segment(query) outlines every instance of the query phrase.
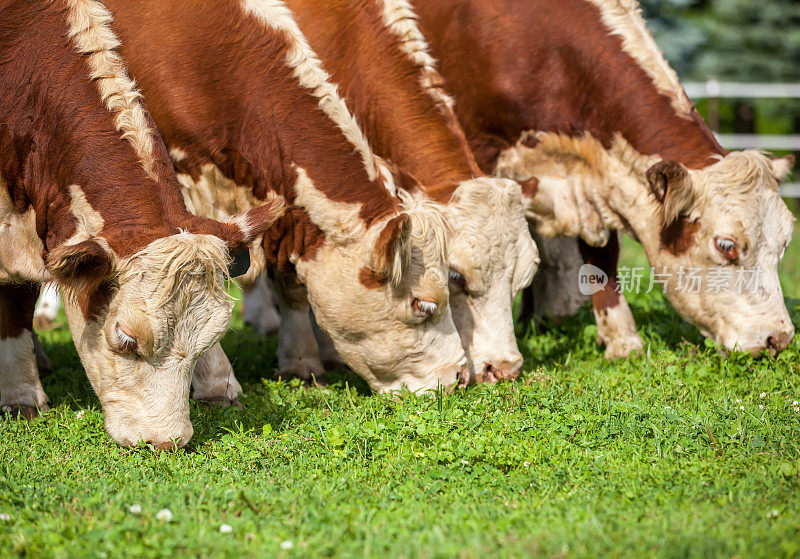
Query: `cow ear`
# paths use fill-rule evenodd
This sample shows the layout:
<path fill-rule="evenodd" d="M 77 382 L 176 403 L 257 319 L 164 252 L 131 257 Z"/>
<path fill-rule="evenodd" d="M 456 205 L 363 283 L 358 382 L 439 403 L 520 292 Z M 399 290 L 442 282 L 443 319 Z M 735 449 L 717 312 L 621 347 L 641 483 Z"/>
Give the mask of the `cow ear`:
<path fill-rule="evenodd" d="M 250 243 L 262 237 L 283 214 L 285 210 L 285 201 L 280 195 L 265 204 L 239 214 L 225 221 L 220 221 L 199 216 L 190 216 L 191 224 L 189 231 L 196 234 L 207 234 L 219 237 L 225 241 L 231 254 L 235 255 L 240 251 L 248 247 Z"/>
<path fill-rule="evenodd" d="M 97 241 L 90 239 L 73 245 L 63 245 L 51 251 L 47 258 L 47 268 L 60 285 L 70 292 L 90 295 L 102 284 L 112 277 L 114 270 L 112 257 Z"/>
<path fill-rule="evenodd" d="M 788 156 L 772 158 L 771 161 L 773 173 L 778 181 L 783 181 L 788 178 L 794 168 L 795 158 L 793 155 L 786 155 Z"/>
<path fill-rule="evenodd" d="M 663 226 L 668 227 L 691 209 L 695 201 L 695 195 L 691 179 L 687 170 L 682 164 L 668 160 L 662 160 L 650 167 L 646 174 L 650 190 L 661 205 Z"/>
<path fill-rule="evenodd" d="M 407 266 L 408 260 L 408 243 L 411 233 L 411 220 L 409 214 L 402 213 L 390 220 L 379 234 L 373 250 L 372 270 L 378 277 L 387 279 L 394 285 L 399 285 L 402 279 L 403 271 Z"/>

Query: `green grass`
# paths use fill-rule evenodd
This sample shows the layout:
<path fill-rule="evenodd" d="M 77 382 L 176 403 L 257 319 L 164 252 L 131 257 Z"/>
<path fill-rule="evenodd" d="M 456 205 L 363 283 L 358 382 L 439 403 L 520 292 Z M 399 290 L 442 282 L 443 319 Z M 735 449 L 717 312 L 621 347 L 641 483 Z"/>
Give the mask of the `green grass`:
<path fill-rule="evenodd" d="M 56 330 L 41 337 L 59 372 L 43 381 L 54 410 L 32 422 L 0 419 L 0 512 L 11 516 L 0 524 L 0 556 L 306 556 L 481 557 L 489 555 L 706 557 L 711 556 L 797 556 L 800 552 L 800 413 L 791 404 L 800 397 L 800 340 L 775 360 L 756 360 L 743 354 L 724 359 L 658 295 L 641 295 L 630 302 L 646 344 L 644 354 L 630 361 L 607 363 L 595 343 L 596 330 L 588 310 L 555 330 L 519 341 L 526 357 L 526 371 L 517 383 L 475 387 L 453 395 L 385 397 L 368 395 L 364 384 L 339 372 L 328 389 L 306 389 L 295 383 L 263 381 L 273 373 L 276 341 L 260 339 L 238 319 L 223 343 L 246 390 L 244 411 L 192 407 L 195 436 L 189 449 L 170 454 L 143 447 L 126 451 L 112 443 L 104 432 L 100 407 L 80 366 L 66 330 Z M 782 279 L 795 325 L 800 325 L 799 242 L 793 243 L 782 269 Z M 626 242 L 625 263 L 641 263 L 641 252 Z M 174 514 L 170 523 L 157 519 L 158 511 L 167 508 Z M 232 533 L 220 533 L 222 523 L 232 526 Z M 132 505 L 142 506 L 140 515 L 129 512 Z"/>

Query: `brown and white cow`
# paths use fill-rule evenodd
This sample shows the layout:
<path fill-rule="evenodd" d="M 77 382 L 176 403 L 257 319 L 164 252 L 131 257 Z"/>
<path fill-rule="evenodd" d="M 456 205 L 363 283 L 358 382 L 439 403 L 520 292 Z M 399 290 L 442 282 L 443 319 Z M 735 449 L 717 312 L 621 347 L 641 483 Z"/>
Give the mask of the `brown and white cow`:
<path fill-rule="evenodd" d="M 281 198 L 226 222 L 197 217 L 187 211 L 168 154 L 117 51 L 118 41 L 108 25 L 111 17 L 103 5 L 93 0 L 36 0 L 0 2 L 0 406 L 29 418 L 49 408 L 35 363 L 32 317 L 40 282 L 56 280 L 65 294 L 66 311 L 73 339 L 92 385 L 104 409 L 106 430 L 119 444 L 132 445 L 143 439 L 162 449 L 185 445 L 192 436 L 188 399 L 191 374 L 204 352 L 216 344 L 228 327 L 233 305 L 223 286 L 231 254 L 264 234 L 280 213 Z"/>
<path fill-rule="evenodd" d="M 282 273 L 296 274 L 296 281 L 285 282 L 300 300 L 307 294 L 318 320 L 345 361 L 378 392 L 406 387 L 413 391 L 466 381 L 466 359 L 448 305 L 445 222 L 432 204 L 394 196 L 395 186 L 378 163 L 361 131 L 284 4 L 277 0 L 212 1 L 188 5 L 173 2 L 109 0 L 123 44 L 122 50 L 146 96 L 153 115 L 169 147 L 190 208 L 203 215 L 227 216 L 279 192 L 294 205 L 277 232 L 265 240 L 266 254 L 275 260 Z"/>
<path fill-rule="evenodd" d="M 313 0 L 287 0 L 301 29 L 333 79 L 341 87 L 348 106 L 364 128 L 374 152 L 391 162 L 421 186 L 415 195 L 439 204 L 452 232 L 449 243 L 450 291 L 454 319 L 476 379 L 494 381 L 517 376 L 523 364 L 514 333 L 512 302 L 517 293 L 531 282 L 538 260 L 538 253 L 527 228 L 519 184 L 507 179 L 486 177 L 477 165 L 446 93 L 441 88 L 442 79 L 435 69 L 423 37 L 417 27 L 414 14 L 406 0 L 352 0 L 348 2 L 320 2 Z"/>
<path fill-rule="evenodd" d="M 456 110 L 482 169 L 521 181 L 531 223 L 538 233 L 548 237 L 562 235 L 580 238 L 583 258 L 611 276 L 606 288 L 593 295 L 599 342 L 606 342 L 606 357 L 625 356 L 642 345 L 627 303 L 616 291 L 617 231 L 627 232 L 642 243 L 651 265 L 665 282 L 666 295 L 678 312 L 706 335 L 729 349 L 778 352 L 790 344 L 794 331 L 785 307 L 776 267 L 791 237 L 793 217 L 778 195 L 778 181 L 787 168 L 785 160 L 771 160 L 755 150 L 730 153 L 722 149 L 695 109 L 646 28 L 635 0 L 442 0 L 435 2 L 416 0 L 420 21 L 449 87 L 457 96 Z M 702 269 L 706 279 L 726 275 L 728 283 L 723 289 L 681 289 L 682 273 Z M 745 269 L 761 273 L 758 289 L 736 289 L 732 276 Z"/>

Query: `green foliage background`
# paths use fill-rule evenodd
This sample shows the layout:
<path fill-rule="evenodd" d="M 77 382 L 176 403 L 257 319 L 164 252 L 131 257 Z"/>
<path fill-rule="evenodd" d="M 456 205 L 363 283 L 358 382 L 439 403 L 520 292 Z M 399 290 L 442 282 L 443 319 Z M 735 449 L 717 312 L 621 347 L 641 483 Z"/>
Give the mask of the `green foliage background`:
<path fill-rule="evenodd" d="M 800 553 L 800 399 L 800 340 L 774 360 L 735 355 L 727 359 L 680 318 L 660 294 L 631 296 L 630 303 L 646 345 L 643 354 L 629 361 L 607 362 L 595 344 L 596 330 L 589 309 L 561 325 L 520 340 L 526 370 L 518 382 L 426 397 L 370 396 L 362 381 L 337 371 L 325 389 L 271 381 L 277 340 L 260 338 L 237 319 L 223 344 L 244 386 L 246 410 L 191 408 L 196 434 L 189 448 L 169 455 L 147 448 L 121 449 L 103 431 L 102 414 L 64 327 L 41 336 L 59 373 L 43 381 L 54 410 L 32 422 L 0 417 L 0 557 L 234 556 L 553 557 L 797 557 Z M 647 16 L 661 46 L 684 79 L 779 80 L 800 81 L 800 3 L 795 0 L 644 0 Z M 781 265 L 781 280 L 795 327 L 800 326 L 800 245 L 796 237 Z M 799 110 L 795 101 L 758 102 L 759 131 L 791 133 Z M 627 240 L 623 260 L 628 266 L 647 263 L 637 244 Z M 172 511 L 171 523 L 157 519 L 161 508 Z M 730 125 L 730 107 L 724 109 L 723 126 Z"/>

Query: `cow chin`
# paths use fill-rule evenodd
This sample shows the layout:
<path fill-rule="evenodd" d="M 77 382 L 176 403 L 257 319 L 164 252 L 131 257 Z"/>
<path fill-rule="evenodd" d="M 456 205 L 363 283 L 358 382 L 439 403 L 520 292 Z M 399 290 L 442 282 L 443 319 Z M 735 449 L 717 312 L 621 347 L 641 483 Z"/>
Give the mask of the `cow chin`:
<path fill-rule="evenodd" d="M 104 413 L 106 430 L 115 442 L 126 447 L 134 446 L 141 441 L 151 444 L 158 450 L 174 450 L 184 447 L 193 436 L 193 428 L 189 417 L 188 388 L 185 397 L 174 400 L 168 410 L 153 405 L 140 397 L 120 393 L 110 394 L 106 393 L 101 397 Z"/>
<path fill-rule="evenodd" d="M 523 362 L 522 356 L 517 346 L 509 300 L 511 296 L 504 296 L 498 285 L 490 289 L 485 298 L 478 299 L 462 294 L 455 296 L 451 299 L 454 321 L 469 359 L 472 382 L 492 382 L 515 379 L 520 373 Z M 494 308 L 498 312 L 487 312 L 484 307 Z"/>
<path fill-rule="evenodd" d="M 465 355 L 448 310 L 446 317 L 437 324 L 425 327 L 424 332 L 408 331 L 403 328 L 375 332 L 356 343 L 332 335 L 334 346 L 347 363 L 364 379 L 376 393 L 385 393 L 406 389 L 411 392 L 420 394 L 442 388 L 449 390 L 465 386 L 470 378 Z M 415 341 L 407 344 L 402 340 Z"/>
<path fill-rule="evenodd" d="M 162 450 L 173 450 L 185 446 L 192 437 L 193 429 L 189 415 L 190 385 L 194 362 L 186 358 L 178 362 L 168 361 L 160 366 L 154 366 L 141 359 L 135 359 L 118 355 L 105 348 L 97 350 L 84 347 L 78 350 L 92 386 L 97 394 L 103 408 L 106 430 L 113 440 L 123 446 L 133 446 L 142 441 Z M 84 331 L 98 328 L 91 326 Z"/>
<path fill-rule="evenodd" d="M 457 384 L 464 375 L 466 358 L 447 303 L 446 272 L 443 265 L 429 268 L 416 267 L 397 289 L 388 284 L 366 286 L 361 283 L 358 272 L 364 267 L 363 260 L 343 247 L 324 247 L 315 261 L 302 262 L 297 268 L 299 275 L 306 285 L 309 299 L 319 325 L 330 337 L 336 350 L 349 366 L 377 392 L 387 392 L 405 387 L 414 392 Z M 415 319 L 412 312 L 412 297 L 438 301 L 438 311 L 428 320 Z"/>
<path fill-rule="evenodd" d="M 780 316 L 785 313 L 772 312 L 767 310 L 761 313 L 755 312 L 751 314 L 736 313 L 740 315 L 726 320 L 726 325 L 711 331 L 709 337 L 729 351 L 734 351 L 750 353 L 754 356 L 768 355 L 773 356 L 787 348 L 793 339 L 795 331 L 787 315 Z M 725 327 L 729 325 L 745 325 L 746 327 L 739 326 Z"/>
<path fill-rule="evenodd" d="M 103 407 L 106 430 L 114 441 L 123 446 L 132 446 L 142 441 L 164 450 L 179 449 L 188 443 L 193 433 L 189 415 L 190 383 L 196 360 L 222 336 L 230 321 L 230 307 L 223 305 L 200 320 L 182 320 L 170 333 L 163 349 L 151 358 L 133 354 L 123 354 L 112 350 L 105 336 L 102 319 L 86 319 L 76 302 L 67 298 L 65 302 L 65 310 L 75 344 L 88 377 Z M 109 313 L 113 321 L 117 315 L 113 310 Z M 162 309 L 164 314 L 169 314 L 171 309 Z"/>
<path fill-rule="evenodd" d="M 784 303 L 779 286 L 776 293 L 766 299 L 738 295 L 734 296 L 725 294 L 695 294 L 689 297 L 668 297 L 678 312 L 698 328 L 704 336 L 714 341 L 728 351 L 748 352 L 755 356 L 765 354 L 775 355 L 788 347 L 794 335 L 794 329 Z"/>

